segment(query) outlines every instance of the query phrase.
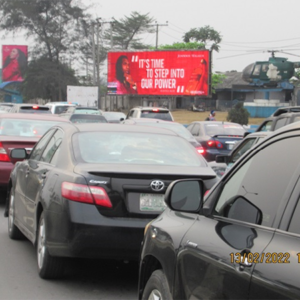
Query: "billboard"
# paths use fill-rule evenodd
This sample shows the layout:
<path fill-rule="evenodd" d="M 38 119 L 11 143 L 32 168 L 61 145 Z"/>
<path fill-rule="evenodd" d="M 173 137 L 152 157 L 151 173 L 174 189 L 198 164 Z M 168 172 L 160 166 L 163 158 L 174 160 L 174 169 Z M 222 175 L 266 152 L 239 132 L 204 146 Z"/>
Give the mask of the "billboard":
<path fill-rule="evenodd" d="M 67 101 L 71 103 L 76 103 L 79 105 L 83 106 L 87 106 L 98 107 L 98 87 L 92 86 L 69 86 L 68 84 L 67 89 Z"/>
<path fill-rule="evenodd" d="M 164 51 L 108 52 L 108 79 L 107 86 L 108 94 L 115 95 L 129 94 L 136 95 L 161 95 L 178 96 L 182 95 L 191 96 L 209 96 L 211 92 L 210 82 L 211 56 L 209 50 L 184 50 L 178 51 L 171 50 Z"/>
<path fill-rule="evenodd" d="M 25 45 L 2 45 L 2 82 L 17 81 L 23 81 L 27 66 L 28 54 L 28 47 Z"/>

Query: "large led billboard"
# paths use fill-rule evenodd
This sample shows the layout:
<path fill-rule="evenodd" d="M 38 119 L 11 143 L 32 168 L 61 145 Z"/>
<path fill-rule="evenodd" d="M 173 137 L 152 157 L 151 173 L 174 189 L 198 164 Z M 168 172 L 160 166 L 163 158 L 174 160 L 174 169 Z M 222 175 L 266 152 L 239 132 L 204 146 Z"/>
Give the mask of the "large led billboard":
<path fill-rule="evenodd" d="M 23 81 L 27 66 L 28 52 L 28 47 L 25 45 L 3 45 L 2 48 L 2 82 L 17 81 Z"/>
<path fill-rule="evenodd" d="M 204 96 L 209 96 L 211 92 L 210 84 L 211 56 L 209 50 L 187 50 L 175 51 L 172 50 L 168 51 L 164 51 L 108 52 L 108 94 L 117 95 L 129 94 L 136 95 L 171 95 Z"/>

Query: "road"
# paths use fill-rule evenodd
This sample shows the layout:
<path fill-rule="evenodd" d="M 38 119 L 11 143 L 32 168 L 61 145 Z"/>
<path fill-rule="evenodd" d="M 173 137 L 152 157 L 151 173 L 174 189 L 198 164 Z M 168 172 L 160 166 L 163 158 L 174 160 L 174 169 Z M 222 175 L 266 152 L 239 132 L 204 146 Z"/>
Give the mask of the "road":
<path fill-rule="evenodd" d="M 0 202 L 0 247 L 1 251 L 0 256 L 0 300 L 20 300 L 28 299 L 32 300 L 36 299 L 40 300 L 83 299 L 127 300 L 137 299 L 138 263 L 129 263 L 106 261 L 73 259 L 69 261 L 64 277 L 59 280 L 43 280 L 38 276 L 37 271 L 35 249 L 31 243 L 27 240 L 19 241 L 14 241 L 9 238 L 7 232 L 7 218 L 3 217 L 4 209 L 4 204 Z"/>

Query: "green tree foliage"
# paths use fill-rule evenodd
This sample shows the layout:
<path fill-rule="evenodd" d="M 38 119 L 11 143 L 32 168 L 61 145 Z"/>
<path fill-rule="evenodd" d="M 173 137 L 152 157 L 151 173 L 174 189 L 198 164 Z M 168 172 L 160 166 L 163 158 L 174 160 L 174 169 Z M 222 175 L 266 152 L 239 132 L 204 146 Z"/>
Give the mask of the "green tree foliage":
<path fill-rule="evenodd" d="M 28 69 L 28 74 L 26 75 L 23 90 L 23 95 L 25 99 L 41 97 L 47 99 L 53 99 L 60 101 L 65 100 L 66 88 L 65 82 L 76 82 L 75 75 L 63 66 L 66 61 L 70 63 L 75 60 L 82 43 L 85 39 L 84 25 L 88 17 L 80 7 L 76 6 L 76 1 L 70 0 L 0 0 L 0 29 L 8 33 L 25 32 L 25 36 L 34 40 L 34 46 L 31 46 L 30 53 L 31 62 Z"/>
<path fill-rule="evenodd" d="M 244 108 L 243 103 L 244 102 L 238 102 L 228 113 L 227 117 L 227 121 L 228 121 L 241 124 L 242 125 L 248 125 L 249 117 L 250 117 L 250 113 Z"/>
<path fill-rule="evenodd" d="M 60 99 L 66 99 L 67 85 L 80 85 L 77 79 L 74 74 L 74 71 L 68 67 L 68 65 L 57 62 L 53 62 L 48 57 L 42 57 L 29 63 L 27 73 L 21 89 L 22 94 L 24 95 L 25 101 L 36 98 L 48 99 L 51 101 L 60 101 Z"/>
<path fill-rule="evenodd" d="M 113 43 L 113 49 L 149 49 L 151 46 L 141 43 L 140 35 L 146 33 L 154 33 L 155 29 L 152 25 L 155 20 L 148 15 L 150 14 L 140 14 L 134 11 L 130 15 L 120 19 L 120 20 L 113 19 L 113 24 L 112 29 L 107 29 L 104 34 L 104 38 L 107 44 Z"/>
<path fill-rule="evenodd" d="M 205 27 L 198 28 L 194 28 L 190 30 L 186 33 L 185 34 L 183 38 L 186 43 L 193 41 L 199 42 L 204 44 L 206 49 L 208 43 L 211 42 L 210 50 L 214 50 L 218 52 L 220 48 L 219 44 L 221 43 L 222 39 L 221 34 L 212 28 L 213 27 L 207 26 L 203 26 Z"/>
<path fill-rule="evenodd" d="M 205 49 L 205 44 L 203 43 L 194 42 L 190 42 L 184 43 L 185 42 L 180 43 L 176 42 L 178 43 L 174 43 L 171 45 L 163 45 L 159 46 L 159 49 L 164 50 L 194 50 Z M 154 47 L 153 48 L 154 50 Z"/>
<path fill-rule="evenodd" d="M 85 16 L 83 10 L 77 6 L 73 5 L 74 0 L 19 0 L 15 1 L 9 0 L 0 0 L 0 29 L 11 32 L 25 31 L 26 36 L 34 38 L 36 43 L 33 53 L 38 56 L 42 56 L 46 55 L 51 60 L 59 61 L 60 54 L 69 55 L 78 49 L 80 42 L 79 33 L 82 27 L 81 20 L 84 20 Z"/>

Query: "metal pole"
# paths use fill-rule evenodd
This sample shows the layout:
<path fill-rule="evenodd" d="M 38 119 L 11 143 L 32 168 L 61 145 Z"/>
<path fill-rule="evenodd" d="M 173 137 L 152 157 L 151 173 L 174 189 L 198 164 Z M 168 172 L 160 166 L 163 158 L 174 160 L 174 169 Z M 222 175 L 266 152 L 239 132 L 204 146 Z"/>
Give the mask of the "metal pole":
<path fill-rule="evenodd" d="M 95 67 L 96 69 L 95 53 L 95 47 L 94 32 L 94 23 L 92 23 L 92 51 L 93 67 L 93 85 L 96 85 L 96 71 Z"/>

